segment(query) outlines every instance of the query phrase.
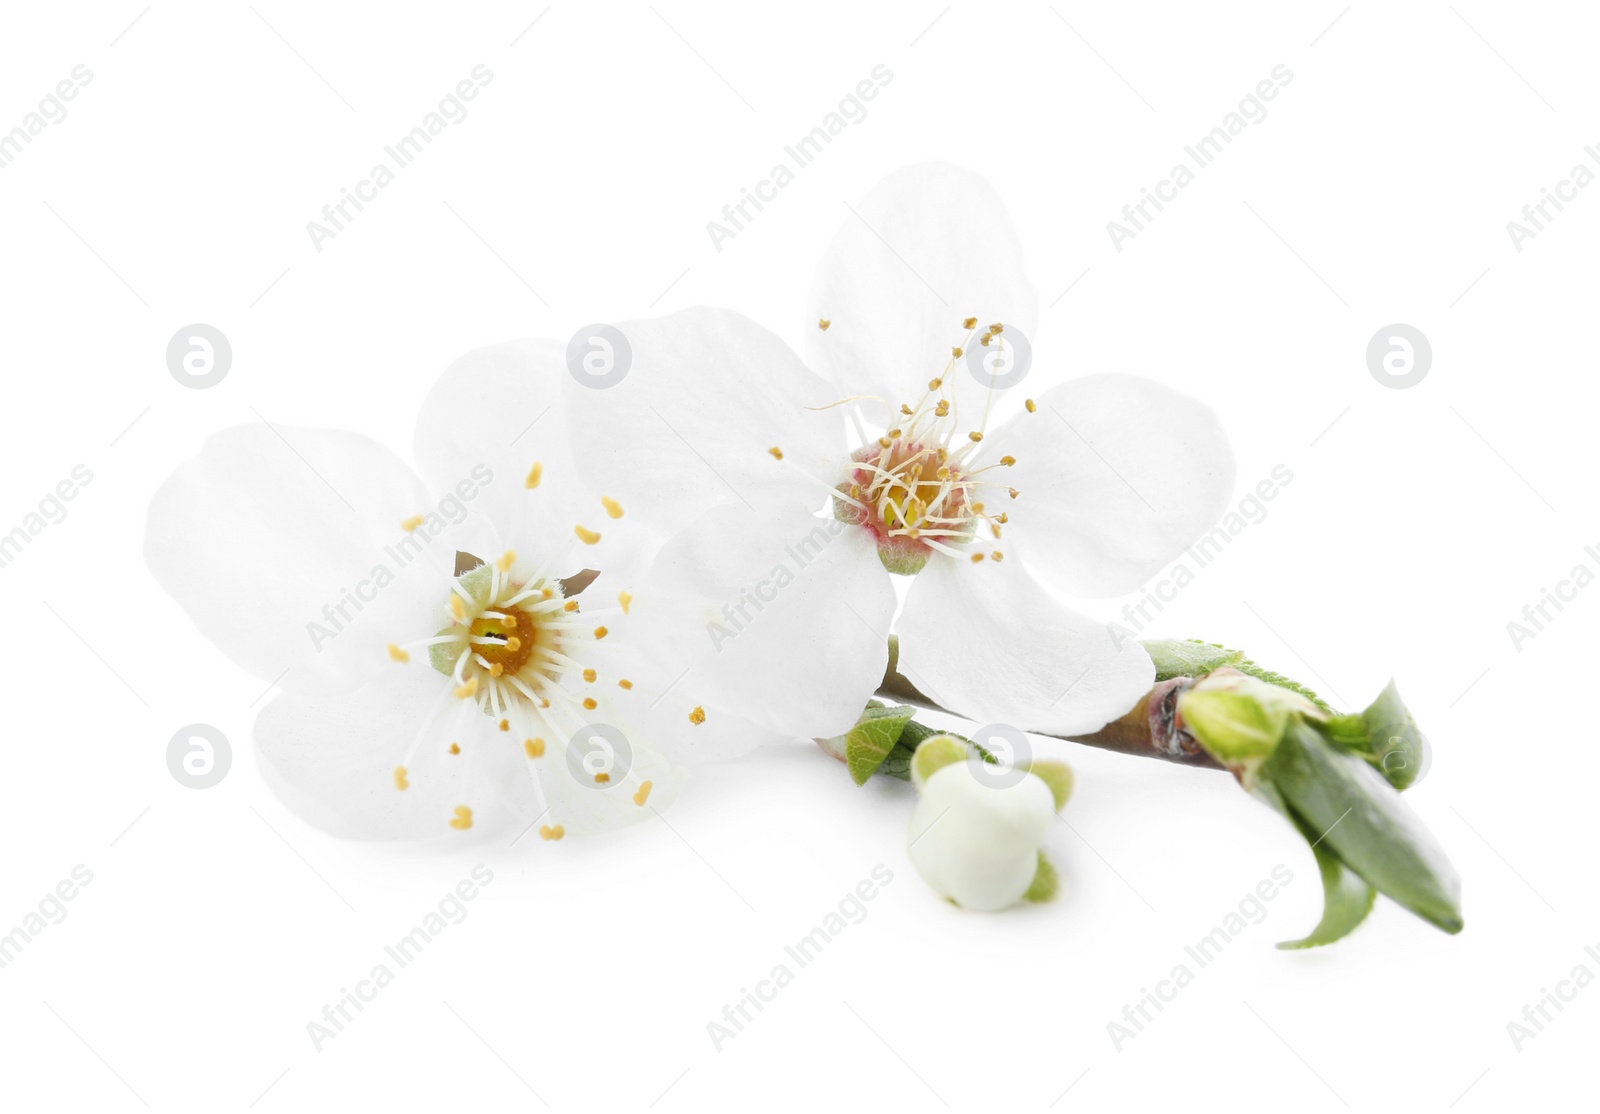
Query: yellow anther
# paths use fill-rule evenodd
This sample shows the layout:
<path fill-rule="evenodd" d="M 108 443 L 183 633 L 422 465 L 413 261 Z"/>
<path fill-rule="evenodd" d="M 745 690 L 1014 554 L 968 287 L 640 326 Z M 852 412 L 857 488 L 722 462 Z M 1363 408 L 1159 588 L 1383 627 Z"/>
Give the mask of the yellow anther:
<path fill-rule="evenodd" d="M 818 326 L 821 330 L 825 331 L 831 326 L 831 319 L 819 319 Z"/>
<path fill-rule="evenodd" d="M 502 675 L 504 671 L 503 663 L 495 662 L 490 665 L 490 674 L 494 677 L 498 677 Z"/>
<path fill-rule="evenodd" d="M 394 779 L 396 790 L 404 791 L 409 788 L 408 772 L 406 766 L 397 766 L 394 771 Z"/>
<path fill-rule="evenodd" d="M 565 602 L 562 609 L 567 612 L 575 612 L 579 610 L 579 601 L 574 599 Z"/>
<path fill-rule="evenodd" d="M 633 687 L 631 680 L 625 679 L 620 679 L 618 682 L 619 687 L 625 690 L 631 690 Z"/>
<path fill-rule="evenodd" d="M 614 499 L 608 496 L 603 496 L 601 500 L 602 505 L 609 517 L 616 519 L 623 517 L 624 513 L 624 509 L 620 503 Z"/>
<path fill-rule="evenodd" d="M 1002 534 L 1001 527 L 997 524 L 991 523 L 991 532 L 993 538 L 998 540 Z"/>
<path fill-rule="evenodd" d="M 603 625 L 595 627 L 593 634 L 596 640 L 603 639 L 608 635 L 609 631 L 607 627 Z"/>
<path fill-rule="evenodd" d="M 976 317 L 967 317 L 963 323 L 963 327 L 970 330 L 971 329 L 976 328 L 978 320 Z"/>
<path fill-rule="evenodd" d="M 983 433 L 979 431 L 973 431 L 969 433 L 969 439 L 975 443 L 983 441 Z"/>
<path fill-rule="evenodd" d="M 504 718 L 498 723 L 499 730 L 504 731 L 509 731 L 510 727 L 509 720 Z"/>
<path fill-rule="evenodd" d="M 985 333 L 980 339 L 980 345 L 985 347 L 989 346 L 992 334 Z"/>
<path fill-rule="evenodd" d="M 989 326 L 989 330 L 990 334 L 997 335 L 1003 332 L 1003 323 L 996 323 Z"/>
<path fill-rule="evenodd" d="M 887 437 L 881 437 L 877 440 L 881 447 L 886 449 L 891 447 L 892 441 Z"/>
<path fill-rule="evenodd" d="M 940 389 L 942 385 L 942 378 L 937 377 L 929 381 L 928 388 L 930 391 Z"/>
<path fill-rule="evenodd" d="M 575 534 L 585 545 L 593 545 L 597 543 L 601 540 L 601 534 L 597 532 L 590 530 L 580 524 L 575 527 Z"/>
<path fill-rule="evenodd" d="M 591 668 L 583 671 L 582 676 L 585 681 L 591 683 L 595 682 L 597 678 L 597 671 Z"/>
<path fill-rule="evenodd" d="M 530 490 L 538 487 L 542 478 L 542 463 L 535 461 L 525 479 L 525 488 Z"/>
<path fill-rule="evenodd" d="M 499 559 L 496 563 L 497 568 L 502 572 L 509 572 L 516 560 L 516 554 L 514 550 L 507 550 Z"/>
<path fill-rule="evenodd" d="M 609 773 L 603 771 L 595 774 L 594 777 L 594 781 L 598 784 L 604 784 L 610 782 L 610 777 Z"/>
<path fill-rule="evenodd" d="M 530 759 L 542 757 L 545 752 L 545 741 L 541 738 L 530 739 L 525 740 L 524 747 L 526 754 Z"/>
<path fill-rule="evenodd" d="M 514 653 L 520 650 L 522 643 L 520 637 L 516 636 L 511 636 L 507 638 L 505 645 L 505 651 Z"/>
<path fill-rule="evenodd" d="M 643 807 L 647 802 L 650 792 L 653 787 L 653 782 L 647 780 L 642 783 L 638 791 L 633 795 L 633 799 L 636 805 Z"/>
<path fill-rule="evenodd" d="M 1036 412 L 1037 406 L 1034 400 L 1032 398 L 1025 400 L 1025 404 L 1027 411 L 1031 413 Z"/>
<path fill-rule="evenodd" d="M 1011 487 L 1008 491 L 1010 498 L 1015 499 L 1020 495 L 1020 490 Z"/>
<path fill-rule="evenodd" d="M 403 529 L 407 532 L 413 532 L 424 523 L 425 519 L 424 515 L 419 514 L 406 519 L 401 524 Z"/>
<path fill-rule="evenodd" d="M 455 814 L 448 823 L 452 828 L 461 831 L 469 830 L 473 825 L 473 817 L 472 810 L 465 805 L 455 807 Z"/>
<path fill-rule="evenodd" d="M 900 410 L 901 415 L 912 416 L 914 412 L 911 407 L 907 404 L 902 403 Z"/>
<path fill-rule="evenodd" d="M 993 551 L 990 555 L 991 559 L 996 562 L 1002 562 L 1004 555 L 1001 551 Z"/>
<path fill-rule="evenodd" d="M 618 596 L 618 601 L 625 615 L 629 613 L 633 596 L 625 591 L 621 591 Z"/>
<path fill-rule="evenodd" d="M 587 710 L 595 710 L 597 707 L 597 701 L 591 697 L 585 697 L 582 702 L 583 707 Z"/>
<path fill-rule="evenodd" d="M 706 719 L 706 714 L 703 706 L 697 706 L 689 713 L 688 717 L 691 723 L 697 726 L 703 724 Z"/>
<path fill-rule="evenodd" d="M 389 643 L 387 649 L 389 657 L 396 662 L 405 663 L 410 661 L 410 654 L 394 643 Z"/>
<path fill-rule="evenodd" d="M 541 598 L 547 600 L 553 598 L 554 594 L 553 588 L 546 586 L 541 589 Z"/>
<path fill-rule="evenodd" d="M 1002 513 L 996 517 L 994 521 L 1001 524 L 1005 524 L 1009 521 L 1008 517 L 1008 513 Z"/>
<path fill-rule="evenodd" d="M 972 504 L 972 511 L 974 514 L 981 515 L 984 511 L 984 504 L 981 502 L 976 502 Z"/>
<path fill-rule="evenodd" d="M 902 436 L 903 432 L 901 429 L 892 429 L 888 431 L 888 437 L 892 440 L 897 440 Z"/>
<path fill-rule="evenodd" d="M 449 599 L 449 603 L 450 609 L 456 619 L 460 620 L 464 618 L 465 610 L 463 601 L 459 595 L 452 593 Z"/>
<path fill-rule="evenodd" d="M 502 626 L 509 630 L 517 629 L 518 621 L 516 614 L 508 614 L 501 622 Z"/>
<path fill-rule="evenodd" d="M 1001 464 L 1008 467 L 1015 465 L 1016 461 L 1015 456 L 1007 455 L 1000 459 Z"/>
<path fill-rule="evenodd" d="M 975 564 L 980 563 L 984 560 L 984 554 L 980 553 L 974 553 L 971 558 L 971 562 Z"/>
<path fill-rule="evenodd" d="M 769 454 L 773 456 L 776 460 L 780 461 L 785 457 L 780 447 L 774 446 L 768 449 Z"/>
<path fill-rule="evenodd" d="M 456 698 L 465 699 L 475 696 L 478 690 L 478 681 L 476 676 L 468 679 L 465 684 L 455 687 L 453 691 Z"/>
<path fill-rule="evenodd" d="M 964 349 L 958 346 L 952 348 L 952 357 L 959 359 L 964 355 Z"/>
<path fill-rule="evenodd" d="M 449 748 L 449 753 L 452 755 L 459 755 L 461 752 L 461 748 L 457 742 L 452 742 Z"/>
<path fill-rule="evenodd" d="M 553 826 L 540 826 L 539 833 L 542 839 L 549 841 L 561 840 L 565 833 L 564 827 L 560 824 Z"/>

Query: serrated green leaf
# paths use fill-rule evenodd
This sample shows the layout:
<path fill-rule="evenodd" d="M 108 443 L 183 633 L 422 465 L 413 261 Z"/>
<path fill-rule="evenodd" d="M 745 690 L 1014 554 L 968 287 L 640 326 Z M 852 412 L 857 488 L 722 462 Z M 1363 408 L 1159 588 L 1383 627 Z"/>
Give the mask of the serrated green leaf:
<path fill-rule="evenodd" d="M 1232 666 L 1245 659 L 1244 653 L 1213 644 L 1192 640 L 1148 640 L 1142 643 L 1155 666 L 1157 683 L 1177 677 L 1201 677 L 1225 666 Z"/>
<path fill-rule="evenodd" d="M 1061 810 L 1070 798 L 1074 784 L 1074 776 L 1070 767 L 1063 761 L 1034 761 L 1029 767 L 1029 772 L 1043 780 L 1050 787 L 1057 811 Z"/>
<path fill-rule="evenodd" d="M 868 705 L 855 727 L 846 735 L 846 763 L 853 779 L 859 785 L 863 785 L 882 764 L 899 740 L 905 726 L 916 711 L 908 706 L 885 707 Z"/>
<path fill-rule="evenodd" d="M 1059 874 L 1041 850 L 1038 856 L 1038 862 L 1035 875 L 1031 884 L 1022 899 L 1031 903 L 1049 902 L 1058 896 L 1060 889 Z"/>
<path fill-rule="evenodd" d="M 1325 847 L 1371 886 L 1448 933 L 1459 932 L 1463 924 L 1460 912 L 1460 879 L 1430 832 L 1390 783 L 1360 756 L 1332 745 L 1310 724 L 1294 716 L 1271 758 L 1259 770 L 1260 781 L 1278 792 L 1297 820 L 1316 836 L 1317 847 Z"/>

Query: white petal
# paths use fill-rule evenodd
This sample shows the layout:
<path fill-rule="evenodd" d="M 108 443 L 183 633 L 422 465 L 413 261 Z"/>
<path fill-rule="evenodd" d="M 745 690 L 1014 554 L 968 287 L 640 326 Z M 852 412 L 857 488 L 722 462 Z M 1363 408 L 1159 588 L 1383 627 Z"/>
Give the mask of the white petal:
<path fill-rule="evenodd" d="M 910 166 L 888 176 L 848 215 L 818 264 L 807 305 L 807 357 L 812 369 L 840 384 L 847 394 L 886 394 L 893 406 L 916 400 L 904 394 L 941 373 L 964 338 L 963 320 L 976 315 L 980 332 L 997 322 L 1032 336 L 1037 318 L 1037 292 L 1025 275 L 1019 238 L 1001 199 L 983 175 L 944 162 Z M 944 379 L 957 394 L 958 412 L 978 423 L 982 396 L 964 366 L 956 366 Z M 816 326 L 820 318 L 832 322 L 825 332 Z"/>
<path fill-rule="evenodd" d="M 842 414 L 837 410 L 810 410 L 838 402 L 831 387 L 809 371 L 781 339 L 743 316 L 726 310 L 695 308 L 655 320 L 626 322 L 618 326 L 631 345 L 631 368 L 618 384 L 605 389 L 586 387 L 568 377 L 566 390 L 573 445 L 590 485 L 624 501 L 632 514 L 668 533 L 717 504 L 745 501 L 756 506 L 775 500 L 819 504 L 823 489 L 800 473 L 838 484 L 845 461 Z M 782 461 L 768 451 L 780 449 Z"/>
<path fill-rule="evenodd" d="M 641 647 L 669 677 L 681 677 L 677 690 L 709 709 L 721 708 L 785 736 L 823 737 L 842 734 L 853 725 L 882 678 L 887 659 L 887 639 L 895 603 L 893 587 L 866 530 L 777 508 L 761 515 L 737 504 L 708 511 L 664 546 L 634 605 Z"/>
<path fill-rule="evenodd" d="M 369 439 L 350 433 L 259 424 L 224 430 L 208 440 L 199 455 L 180 466 L 150 502 L 144 555 L 156 579 L 183 606 L 201 632 L 241 666 L 260 678 L 305 691 L 339 691 L 351 688 L 387 664 L 385 644 L 431 635 L 441 624 L 435 615 L 447 592 L 454 551 L 451 530 L 414 475 L 393 453 Z M 427 513 L 425 524 L 408 533 L 403 521 Z"/>
<path fill-rule="evenodd" d="M 510 548 L 539 566 L 569 548 L 568 563 L 579 562 L 560 575 L 584 567 L 600 567 L 629 524 L 612 519 L 597 493 L 585 485 L 572 455 L 562 403 L 563 384 L 570 381 L 562 343 L 551 340 L 519 340 L 476 350 L 453 363 L 442 375 L 423 405 L 414 437 L 418 467 L 431 490 L 462 518 L 463 546 L 487 560 Z M 578 549 L 574 527 L 580 524 L 603 535 L 599 550 Z"/>
<path fill-rule="evenodd" d="M 254 728 L 262 776 L 287 806 L 306 822 L 330 834 L 344 838 L 399 840 L 478 837 L 496 834 L 534 819 L 535 800 L 519 741 L 502 732 L 470 702 L 458 700 L 449 694 L 449 679 L 416 661 L 407 666 L 393 665 L 360 690 L 328 697 L 284 692 L 262 710 Z M 473 826 L 463 833 L 449 827 L 457 806 L 471 808 Z M 406 765 L 408 789 L 397 789 L 395 769 Z M 462 748 L 461 754 L 449 753 L 452 741 Z"/>
<path fill-rule="evenodd" d="M 936 555 L 912 584 L 899 624 L 900 671 L 924 693 L 946 708 L 979 723 L 1001 723 L 1022 729 L 1065 735 L 1089 733 L 1131 710 L 1155 680 L 1150 657 L 1135 639 L 1115 639 L 1106 625 L 1077 613 L 1059 603 L 1008 555 L 1002 564 L 987 560 L 977 564 Z"/>
<path fill-rule="evenodd" d="M 1022 492 L 1009 509 L 1016 544 L 1052 587 L 1076 595 L 1112 596 L 1136 589 L 1217 521 L 1231 496 L 1234 479 L 1234 456 L 1214 412 L 1203 402 L 1146 379 L 1106 373 L 1078 379 L 1039 396 L 1037 413 L 1021 413 L 988 436 L 992 454 L 1013 454 L 1018 464 L 998 477 Z"/>
<path fill-rule="evenodd" d="M 1015 904 L 1029 888 L 1037 870 L 1038 853 L 1054 812 L 1054 798 L 1042 779 L 1029 776 L 1002 787 L 989 784 L 976 777 L 970 762 L 959 762 L 939 770 L 919 789 L 919 799 L 908 830 L 908 853 L 919 873 L 935 892 L 972 911 L 995 912 Z"/>

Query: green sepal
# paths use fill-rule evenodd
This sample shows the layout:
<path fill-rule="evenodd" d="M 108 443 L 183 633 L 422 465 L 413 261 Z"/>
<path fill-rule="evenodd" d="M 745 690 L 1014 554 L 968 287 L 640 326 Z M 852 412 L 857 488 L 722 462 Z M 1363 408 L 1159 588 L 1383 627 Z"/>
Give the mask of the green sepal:
<path fill-rule="evenodd" d="M 1057 761 L 1035 761 L 1029 767 L 1029 772 L 1042 780 L 1050 787 L 1055 803 L 1055 808 L 1059 812 L 1068 802 L 1074 787 L 1074 776 L 1071 769 L 1066 763 Z"/>
<path fill-rule="evenodd" d="M 968 744 L 954 736 L 941 734 L 929 737 L 918 745 L 911 763 L 911 780 L 919 787 L 940 770 L 948 766 L 965 762 L 970 754 Z"/>
<path fill-rule="evenodd" d="M 1396 789 L 1403 791 L 1412 785 L 1425 767 L 1427 755 L 1427 744 L 1400 696 L 1395 682 L 1391 680 L 1380 695 L 1362 714 L 1369 741 L 1368 759 Z"/>
<path fill-rule="evenodd" d="M 1322 917 L 1311 933 L 1301 939 L 1279 942 L 1276 946 L 1282 950 L 1296 950 L 1328 945 L 1342 939 L 1362 923 L 1373 909 L 1378 891 L 1343 864 L 1336 854 L 1319 844 L 1312 847 L 1323 885 L 1324 905 Z"/>
<path fill-rule="evenodd" d="M 1293 716 L 1270 759 L 1259 768 L 1260 787 L 1274 789 L 1302 829 L 1315 834 L 1316 850 L 1324 848 L 1372 887 L 1449 934 L 1461 931 L 1460 879 L 1428 829 L 1403 800 L 1398 791 L 1360 755 L 1333 745 L 1311 724 Z"/>
<path fill-rule="evenodd" d="M 1038 855 L 1038 861 L 1035 875 L 1029 887 L 1023 896 L 1023 900 L 1032 903 L 1041 903 L 1053 900 L 1058 896 L 1060 889 L 1059 874 L 1041 850 Z"/>
<path fill-rule="evenodd" d="M 845 737 L 845 759 L 852 778 L 859 785 L 864 784 L 882 765 L 901 739 L 903 730 L 916 710 L 908 706 L 887 707 L 874 700 L 866 707 L 857 723 Z"/>

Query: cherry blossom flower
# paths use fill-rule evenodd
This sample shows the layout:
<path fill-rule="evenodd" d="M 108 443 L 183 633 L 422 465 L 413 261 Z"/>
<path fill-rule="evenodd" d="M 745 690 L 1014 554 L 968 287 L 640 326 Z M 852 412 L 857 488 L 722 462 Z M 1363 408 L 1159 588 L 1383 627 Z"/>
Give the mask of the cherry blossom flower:
<path fill-rule="evenodd" d="M 631 345 L 632 371 L 609 390 L 568 386 L 570 428 L 589 440 L 583 466 L 588 480 L 626 500 L 666 541 L 650 572 L 650 645 L 684 665 L 710 700 L 769 729 L 825 737 L 848 731 L 883 674 L 899 576 L 911 579 L 897 625 L 901 671 L 929 697 L 964 716 L 1060 734 L 1091 732 L 1133 707 L 1154 679 L 1146 651 L 1060 601 L 1048 587 L 1094 597 L 1138 588 L 1218 517 L 1232 488 L 1233 460 L 1225 436 L 1207 405 L 1148 379 L 1105 373 L 1078 378 L 1024 399 L 1021 386 L 1002 390 L 989 364 L 975 371 L 971 355 L 1027 342 L 1035 327 L 1037 295 L 1024 273 L 1019 239 L 992 187 L 975 173 L 936 163 L 892 174 L 850 215 L 823 255 L 805 313 L 809 367 L 778 337 L 734 311 L 701 308 L 618 326 Z"/>
<path fill-rule="evenodd" d="M 641 820 L 674 799 L 684 775 L 667 757 L 687 760 L 768 740 L 762 729 L 696 704 L 688 689 L 639 653 L 628 612 L 649 538 L 630 527 L 625 503 L 592 494 L 577 482 L 560 414 L 551 413 L 551 375 L 565 375 L 562 344 L 528 340 L 472 352 L 449 368 L 426 402 L 414 439 L 421 477 L 384 447 L 354 433 L 256 424 L 216 433 L 155 495 L 149 512 L 146 557 L 153 574 L 224 654 L 281 691 L 256 720 L 255 734 L 262 775 L 290 808 L 317 827 L 347 838 L 405 839 L 534 829 L 548 841 Z"/>

